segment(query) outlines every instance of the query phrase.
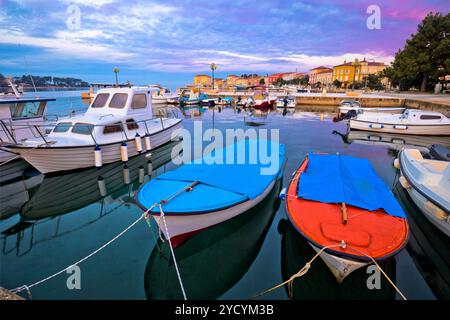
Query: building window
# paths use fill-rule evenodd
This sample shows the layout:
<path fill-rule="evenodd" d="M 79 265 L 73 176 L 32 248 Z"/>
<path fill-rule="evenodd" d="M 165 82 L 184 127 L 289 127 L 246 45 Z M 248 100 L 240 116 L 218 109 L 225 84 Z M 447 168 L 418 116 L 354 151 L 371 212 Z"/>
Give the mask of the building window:
<path fill-rule="evenodd" d="M 109 104 L 109 107 L 112 108 L 124 108 L 126 104 L 128 96 L 128 94 L 122 93 L 118 93 L 114 94 Z"/>

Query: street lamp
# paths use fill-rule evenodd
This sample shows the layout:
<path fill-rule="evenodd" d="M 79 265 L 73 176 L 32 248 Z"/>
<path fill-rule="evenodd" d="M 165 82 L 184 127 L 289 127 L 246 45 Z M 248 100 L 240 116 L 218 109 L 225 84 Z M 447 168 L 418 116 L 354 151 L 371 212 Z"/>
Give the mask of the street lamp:
<path fill-rule="evenodd" d="M 353 64 L 354 68 L 354 72 L 352 86 L 352 90 L 354 90 L 355 83 L 355 79 L 357 70 L 357 66 L 360 65 L 359 60 L 357 57 L 352 64 Z"/>
<path fill-rule="evenodd" d="M 210 68 L 212 72 L 212 90 L 214 90 L 214 72 L 217 68 L 217 65 L 215 63 L 211 63 Z"/>
<path fill-rule="evenodd" d="M 118 86 L 118 75 L 119 69 L 118 67 L 114 67 L 113 72 L 115 73 L 116 83 L 117 88 Z"/>

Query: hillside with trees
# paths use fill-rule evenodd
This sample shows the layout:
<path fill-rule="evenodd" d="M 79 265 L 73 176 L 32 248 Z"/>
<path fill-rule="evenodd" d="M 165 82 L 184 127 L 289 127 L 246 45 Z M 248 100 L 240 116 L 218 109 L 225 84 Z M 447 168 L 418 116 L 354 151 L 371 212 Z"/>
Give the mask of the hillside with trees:
<path fill-rule="evenodd" d="M 28 86 L 33 87 L 33 82 L 35 87 L 53 87 L 74 88 L 89 87 L 89 83 L 80 79 L 68 77 L 63 77 L 41 76 L 24 75 L 20 76 L 12 77 L 13 83 L 17 85 Z M 0 74 L 0 86 L 5 88 L 9 86 L 8 82 L 4 75 Z"/>

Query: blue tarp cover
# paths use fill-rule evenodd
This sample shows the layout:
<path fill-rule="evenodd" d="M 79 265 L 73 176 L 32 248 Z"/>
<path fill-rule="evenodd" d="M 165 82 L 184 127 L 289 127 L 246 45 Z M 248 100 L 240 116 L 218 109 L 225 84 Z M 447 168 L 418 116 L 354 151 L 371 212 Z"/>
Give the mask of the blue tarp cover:
<path fill-rule="evenodd" d="M 243 140 L 216 151 L 224 155 L 224 159 L 234 149 L 233 164 L 210 164 L 194 162 L 182 165 L 176 169 L 163 174 L 150 181 L 140 189 L 137 199 L 139 203 L 146 207 L 165 199 L 174 193 L 188 186 L 195 181 L 202 182 L 191 191 L 178 196 L 164 206 L 165 210 L 172 212 L 185 212 L 211 210 L 227 206 L 257 197 L 268 187 L 270 183 L 278 177 L 285 158 L 284 145 L 279 144 L 279 153 L 275 160 L 279 162 L 271 174 L 261 174 L 261 168 L 268 168 L 271 164 L 266 164 L 264 159 L 259 159 L 253 164 L 249 163 L 249 140 Z M 236 164 L 239 147 L 243 147 L 247 155 L 244 164 Z M 267 149 L 270 156 L 271 142 L 267 140 Z M 217 155 L 213 152 L 207 156 L 203 160 Z M 261 147 L 261 139 L 258 146 Z"/>
<path fill-rule="evenodd" d="M 368 160 L 344 155 L 330 154 L 309 154 L 309 162 L 305 172 L 301 174 L 300 180 L 298 186 L 298 197 L 309 200 L 319 201 L 326 203 L 344 203 L 372 211 L 378 209 L 384 209 L 389 215 L 401 217 L 406 219 L 406 215 L 392 193 L 377 174 Z"/>

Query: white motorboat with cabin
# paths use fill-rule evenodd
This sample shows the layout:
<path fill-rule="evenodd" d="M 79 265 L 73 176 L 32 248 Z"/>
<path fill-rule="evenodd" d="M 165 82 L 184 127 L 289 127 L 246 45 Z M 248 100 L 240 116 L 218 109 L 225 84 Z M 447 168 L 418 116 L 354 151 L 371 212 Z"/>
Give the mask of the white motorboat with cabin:
<path fill-rule="evenodd" d="M 405 108 L 401 107 L 381 108 L 374 107 L 372 108 L 364 108 L 359 101 L 355 100 L 342 100 L 339 107 L 339 112 L 338 116 L 347 114 L 350 110 L 354 110 L 356 114 L 365 113 L 378 113 L 395 114 L 399 114 L 405 112 Z"/>
<path fill-rule="evenodd" d="M 407 109 L 401 114 L 369 113 L 358 114 L 356 117 L 349 120 L 349 125 L 351 129 L 369 131 L 421 135 L 450 135 L 450 120 L 444 115 L 437 112 L 412 109 Z"/>
<path fill-rule="evenodd" d="M 14 94 L 4 94 L 0 95 L 0 147 L 4 147 L 20 143 L 25 139 L 46 136 L 46 127 L 53 123 L 47 121 L 44 115 L 48 101 L 55 101 L 55 99 L 34 97 L 26 98 L 18 91 L 12 83 L 9 84 L 14 89 Z M 10 151 L 2 149 L 0 152 L 0 165 L 19 157 L 18 155 Z"/>
<path fill-rule="evenodd" d="M 424 159 L 419 150 L 415 149 L 405 149 L 400 153 L 398 158 L 394 161 L 394 166 L 400 169 L 401 175 L 399 179 L 400 183 L 407 191 L 413 201 L 431 223 L 448 236 L 450 236 L 450 162 L 446 161 Z"/>
<path fill-rule="evenodd" d="M 6 148 L 9 151 L 20 154 L 23 158 L 41 172 L 46 173 L 71 170 L 96 166 L 121 160 L 125 162 L 130 157 L 153 149 L 170 141 L 175 138 L 176 130 L 181 128 L 181 119 L 164 117 L 154 117 L 152 109 L 152 94 L 156 89 L 149 87 L 132 87 L 130 88 L 109 88 L 99 90 L 85 114 L 58 120 L 55 126 L 47 137 L 31 138 Z"/>

